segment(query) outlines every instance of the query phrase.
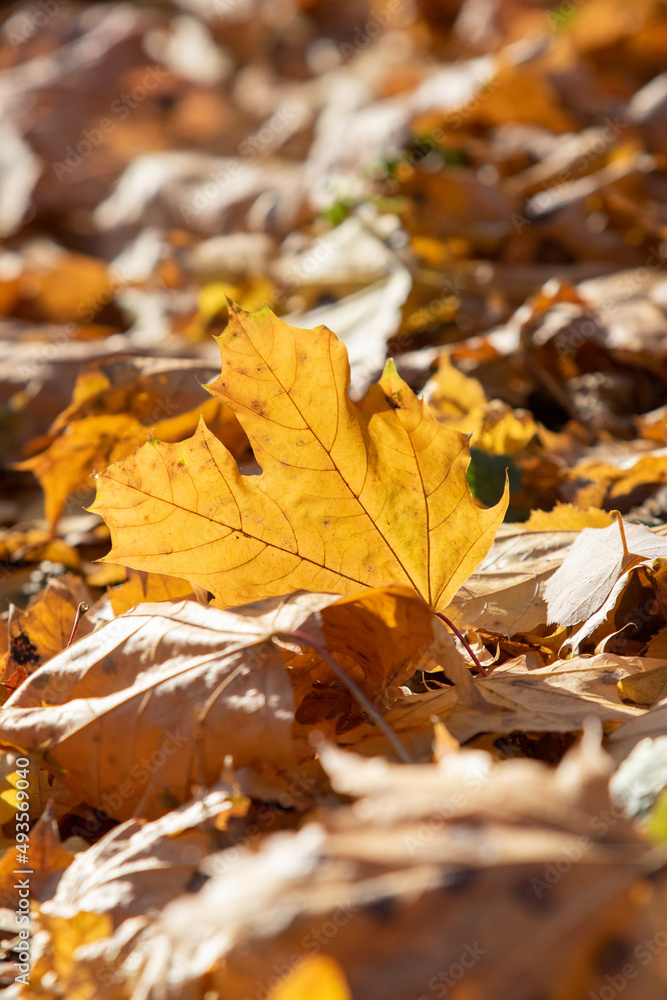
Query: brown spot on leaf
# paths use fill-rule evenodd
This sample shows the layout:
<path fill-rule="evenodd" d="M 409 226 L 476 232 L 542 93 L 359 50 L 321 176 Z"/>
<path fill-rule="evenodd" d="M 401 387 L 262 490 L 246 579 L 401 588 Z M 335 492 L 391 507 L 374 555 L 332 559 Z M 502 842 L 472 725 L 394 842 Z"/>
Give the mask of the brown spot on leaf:
<path fill-rule="evenodd" d="M 25 633 L 21 632 L 16 636 L 12 636 L 10 650 L 12 657 L 17 664 L 23 666 L 39 664 L 39 655 L 36 646 L 33 644 Z"/>

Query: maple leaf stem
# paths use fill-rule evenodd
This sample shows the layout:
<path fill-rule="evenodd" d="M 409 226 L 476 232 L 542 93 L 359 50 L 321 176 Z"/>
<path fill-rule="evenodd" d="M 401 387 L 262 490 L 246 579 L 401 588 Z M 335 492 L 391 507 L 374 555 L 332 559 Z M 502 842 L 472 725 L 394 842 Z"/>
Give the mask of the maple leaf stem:
<path fill-rule="evenodd" d="M 75 618 L 69 639 L 65 648 L 69 648 L 74 641 L 80 621 L 84 614 L 88 612 L 89 608 L 88 604 L 83 602 L 78 605 Z"/>
<path fill-rule="evenodd" d="M 624 555 L 624 557 L 632 557 L 628 547 L 622 515 L 619 510 L 611 510 L 610 512 L 611 516 L 615 517 L 618 523 Z"/>
<path fill-rule="evenodd" d="M 357 700 L 371 719 L 387 738 L 391 744 L 399 759 L 404 763 L 412 763 L 413 761 L 396 735 L 370 702 L 366 696 L 353 679 L 349 677 L 335 660 L 322 645 L 306 633 L 294 628 L 291 632 L 283 633 L 287 637 L 295 638 L 311 646 L 332 669 L 340 681 L 344 684 Z"/>
<path fill-rule="evenodd" d="M 457 637 L 466 649 L 475 665 L 478 669 L 482 676 L 487 677 L 488 673 L 472 649 L 466 638 L 450 619 L 441 612 L 436 612 L 436 614 Z"/>

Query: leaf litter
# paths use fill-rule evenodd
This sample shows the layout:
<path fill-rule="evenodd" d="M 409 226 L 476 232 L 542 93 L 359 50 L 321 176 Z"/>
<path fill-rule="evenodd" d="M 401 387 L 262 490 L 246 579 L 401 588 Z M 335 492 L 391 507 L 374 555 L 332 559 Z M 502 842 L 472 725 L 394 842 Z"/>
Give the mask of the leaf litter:
<path fill-rule="evenodd" d="M 665 375 L 665 12 L 658 0 L 584 0 L 580 4 L 476 3 L 214 3 L 13 6 L 1 15 L 0 99 L 5 113 L 0 158 L 0 656 L 2 660 L 0 723 L 0 986 L 8 996 L 272 1000 L 430 997 L 659 1000 L 665 994 L 666 686 L 667 382 Z M 29 937 L 20 925 L 19 872 L 30 881 Z"/>

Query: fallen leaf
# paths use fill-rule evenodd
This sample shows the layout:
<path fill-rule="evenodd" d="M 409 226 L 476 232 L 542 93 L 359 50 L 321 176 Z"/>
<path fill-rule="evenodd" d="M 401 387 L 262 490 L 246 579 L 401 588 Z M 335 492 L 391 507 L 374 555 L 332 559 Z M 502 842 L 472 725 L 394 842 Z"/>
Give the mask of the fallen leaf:
<path fill-rule="evenodd" d="M 321 648 L 325 642 L 342 667 L 371 697 L 380 712 L 396 698 L 399 683 L 414 672 L 413 660 L 432 639 L 432 615 L 424 603 L 408 588 L 366 591 L 356 597 L 299 593 L 225 611 L 192 603 L 141 605 L 84 637 L 33 674 L 0 711 L 0 739 L 27 752 L 40 750 L 53 771 L 85 802 L 118 819 L 138 814 L 153 817 L 189 799 L 193 789 L 217 782 L 228 755 L 237 769 L 254 769 L 276 796 L 281 773 L 297 766 L 297 750 L 309 758 L 314 754 L 297 726 L 293 731 L 294 712 L 314 688 L 335 690 L 338 708 L 330 714 L 334 734 L 339 715 L 350 715 L 350 696 L 330 667 L 309 649 L 303 656 L 295 638 L 282 647 L 271 640 L 277 634 L 298 630 Z"/>
<path fill-rule="evenodd" d="M 479 380 L 467 376 L 453 365 L 448 354 L 443 354 L 439 360 L 439 369 L 424 387 L 423 394 L 431 409 L 441 422 L 448 426 L 452 426 L 464 433 L 472 433 L 477 427 L 479 414 L 487 404 L 487 396 Z"/>
<path fill-rule="evenodd" d="M 76 572 L 81 570 L 81 560 L 78 551 L 61 539 L 54 539 L 51 532 L 35 528 L 24 531 L 7 531 L 0 528 L 0 561 L 10 563 L 18 563 L 22 561 L 33 563 L 38 563 L 45 560 L 54 563 L 59 563 Z"/>
<path fill-rule="evenodd" d="M 217 782 L 226 755 L 231 754 L 239 768 L 260 761 L 279 769 L 293 764 L 291 737 L 293 696 L 280 653 L 270 640 L 274 624 L 283 629 L 308 618 L 312 601 L 303 595 L 254 617 L 199 606 L 194 603 L 142 605 L 74 644 L 39 670 L 9 699 L 0 715 L 1 738 L 27 752 L 32 748 L 46 750 L 48 761 L 75 794 L 115 818 L 124 819 L 138 813 L 152 818 L 190 798 L 192 786 Z"/>
<path fill-rule="evenodd" d="M 207 400 L 204 405 L 153 424 L 151 429 L 131 413 L 91 415 L 64 423 L 60 417 L 51 429 L 55 436 L 47 448 L 36 455 L 17 464 L 17 469 L 33 472 L 45 493 L 45 513 L 53 530 L 69 498 L 78 493 L 83 500 L 94 486 L 90 479 L 95 472 L 101 472 L 109 465 L 131 454 L 151 437 L 151 433 L 160 435 L 163 441 L 179 441 L 193 433 L 201 419 L 207 422 L 237 455 L 244 451 L 245 439 L 236 420 L 228 409 L 215 400 Z"/>
<path fill-rule="evenodd" d="M 404 584 L 413 587 L 435 611 L 443 608 L 488 550 L 506 509 L 507 497 L 488 511 L 475 505 L 466 483 L 467 448 L 464 436 L 440 426 L 388 363 L 381 382 L 370 389 L 361 411 L 348 400 L 349 367 L 344 346 L 327 330 L 303 331 L 286 326 L 267 309 L 254 314 L 232 311 L 229 326 L 219 339 L 223 374 L 207 388 L 237 413 L 264 473 L 259 477 L 241 477 L 231 455 L 202 424 L 191 440 L 174 446 L 152 443 L 99 476 L 95 511 L 105 515 L 114 543 L 107 560 L 135 568 L 184 577 L 205 587 L 225 606 L 302 587 L 350 593 L 362 587 Z"/>
<path fill-rule="evenodd" d="M 566 553 L 577 537 L 575 531 L 559 530 L 541 532 L 525 531 L 523 524 L 506 524 L 501 527 L 488 554 L 457 593 L 446 611 L 447 616 L 460 628 L 481 628 L 509 636 L 517 632 L 528 632 L 547 623 L 547 607 L 544 595 L 545 583 L 562 563 Z"/>
<path fill-rule="evenodd" d="M 521 525 L 514 526 L 516 530 L 535 531 L 579 531 L 586 527 L 597 528 L 602 528 L 614 523 L 613 516 L 598 508 L 591 508 L 584 510 L 571 504 L 557 504 L 551 511 L 537 510 L 532 510 L 529 519 Z"/>
<path fill-rule="evenodd" d="M 350 396 L 353 400 L 361 399 L 382 370 L 387 352 L 387 345 L 391 337 L 398 332 L 401 325 L 401 309 L 411 286 L 411 276 L 405 268 L 394 269 L 390 276 L 372 284 L 367 288 L 343 298 L 331 305 L 321 306 L 302 315 L 288 318 L 294 326 L 307 329 L 316 324 L 336 329 L 341 340 L 347 348 L 351 371 Z"/>
<path fill-rule="evenodd" d="M 19 469 L 33 472 L 45 493 L 45 512 L 51 527 L 55 528 L 69 497 L 79 491 L 81 495 L 79 501 L 80 506 L 93 485 L 90 478 L 95 469 L 104 469 L 111 463 L 132 453 L 148 438 L 148 432 L 134 417 L 124 415 L 96 416 L 70 425 L 43 453 L 17 464 Z"/>
<path fill-rule="evenodd" d="M 42 908 L 44 913 L 70 912 L 74 909 L 110 914 L 113 929 L 129 918 L 140 915 L 150 907 L 156 911 L 173 896 L 186 891 L 193 874 L 204 857 L 215 850 L 217 840 L 212 821 L 219 822 L 222 830 L 224 817 L 229 817 L 233 810 L 242 815 L 230 786 L 221 781 L 207 790 L 205 794 L 150 822 L 130 819 L 115 827 L 87 850 L 70 857 L 67 867 L 50 899 Z"/>
<path fill-rule="evenodd" d="M 618 681 L 618 689 L 620 697 L 624 700 L 639 705 L 651 705 L 667 696 L 667 664 L 656 665 L 653 669 L 648 668 L 643 672 L 626 677 Z"/>
<path fill-rule="evenodd" d="M 155 603 L 161 601 L 174 601 L 192 594 L 192 586 L 186 581 L 178 578 L 130 570 L 127 574 L 127 580 L 119 585 L 109 589 L 109 598 L 114 615 L 119 616 L 142 603 Z"/>
<path fill-rule="evenodd" d="M 40 913 L 39 924 L 48 934 L 50 946 L 49 962 L 47 968 L 54 971 L 59 981 L 67 985 L 69 995 L 77 1000 L 84 997 L 89 991 L 91 984 L 79 965 L 79 950 L 85 951 L 87 945 L 110 938 L 112 925 L 110 916 L 106 913 L 92 913 L 81 910 L 66 917 L 50 915 L 46 913 Z M 38 966 L 34 970 L 38 977 L 47 970 Z"/>
<path fill-rule="evenodd" d="M 606 982 L 595 957 L 613 939 L 634 943 L 661 926 L 660 892 L 641 895 L 644 846 L 621 816 L 616 819 L 606 785 L 613 765 L 591 732 L 583 745 L 570 752 L 555 771 L 536 761 L 520 760 L 495 763 L 487 752 L 465 750 L 445 755 L 437 765 L 395 766 L 322 747 L 321 758 L 337 793 L 353 799 L 350 805 L 327 810 L 301 831 L 269 837 L 257 851 L 245 848 L 230 866 L 223 851 L 203 859 L 200 870 L 209 877 L 199 893 L 183 895 L 166 906 L 155 921 L 121 925 L 110 940 L 79 958 L 90 981 L 102 970 L 113 969 L 119 983 L 131 982 L 155 997 L 177 975 L 181 995 L 197 997 L 205 986 L 235 1000 L 252 995 L 258 988 L 287 989 L 305 954 L 324 954 L 341 968 L 352 996 L 398 998 L 427 994 L 429 981 L 440 987 L 464 977 L 471 996 L 529 999 L 548 982 L 546 997 L 584 996 Z M 639 978 L 651 995 L 652 972 L 637 965 Z"/>
<path fill-rule="evenodd" d="M 549 622 L 561 625 L 577 625 L 584 622 L 603 606 L 621 575 L 634 565 L 646 560 L 667 556 L 667 540 L 661 538 L 642 525 L 625 521 L 625 531 L 631 556 L 625 557 L 618 525 L 614 524 L 602 529 L 586 528 L 582 530 L 569 550 L 561 566 L 546 583 L 544 593 L 548 608 Z"/>
<path fill-rule="evenodd" d="M 581 731 L 587 719 L 596 717 L 610 729 L 622 722 L 636 719 L 644 714 L 642 709 L 622 703 L 615 683 L 623 674 L 642 669 L 637 658 L 626 658 L 604 654 L 589 659 L 581 657 L 574 661 L 564 660 L 543 667 L 538 654 L 524 654 L 494 669 L 490 677 L 479 679 L 476 683 L 488 706 L 484 711 L 469 707 L 459 700 L 445 720 L 453 736 L 462 743 L 481 733 L 493 732 L 510 733 L 515 731 L 546 732 L 562 732 Z"/>

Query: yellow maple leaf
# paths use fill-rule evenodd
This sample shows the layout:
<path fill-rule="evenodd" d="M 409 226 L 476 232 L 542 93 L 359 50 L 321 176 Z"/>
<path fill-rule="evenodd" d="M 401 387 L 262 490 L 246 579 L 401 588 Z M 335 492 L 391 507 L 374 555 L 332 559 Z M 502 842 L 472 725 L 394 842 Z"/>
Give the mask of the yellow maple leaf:
<path fill-rule="evenodd" d="M 106 560 L 141 570 L 183 577 L 210 590 L 224 607 L 299 589 L 353 593 L 361 588 L 400 584 L 412 587 L 435 611 L 442 610 L 488 551 L 506 510 L 508 494 L 490 510 L 478 506 L 470 494 L 466 476 L 469 454 L 466 436 L 440 425 L 388 362 L 379 384 L 372 386 L 360 410 L 348 398 L 350 372 L 346 348 L 325 326 L 310 331 L 289 327 L 266 308 L 252 314 L 230 307 L 230 323 L 219 339 L 222 375 L 206 387 L 236 413 L 249 438 L 263 474 L 243 477 L 230 453 L 202 423 L 190 440 L 168 445 L 155 440 L 99 475 L 95 510 L 106 519 L 114 545 Z"/>

